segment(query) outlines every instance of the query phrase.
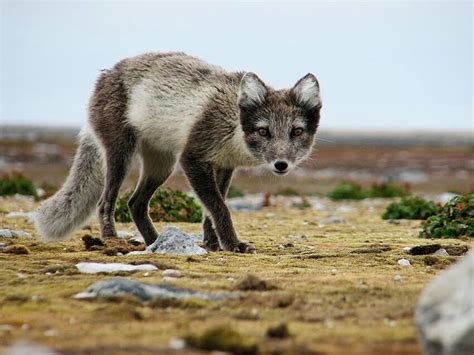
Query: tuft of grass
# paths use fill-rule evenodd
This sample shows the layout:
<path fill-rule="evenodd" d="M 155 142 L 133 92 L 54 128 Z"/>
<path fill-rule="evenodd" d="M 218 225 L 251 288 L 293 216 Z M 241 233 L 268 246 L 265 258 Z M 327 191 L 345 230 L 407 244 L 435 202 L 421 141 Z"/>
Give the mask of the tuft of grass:
<path fill-rule="evenodd" d="M 420 197 L 414 196 L 410 197 L 405 197 L 399 202 L 395 202 L 388 205 L 382 215 L 382 219 L 407 219 L 414 220 L 419 219 L 424 220 L 434 215 L 438 212 L 438 208 L 434 202 L 426 200 Z"/>
<path fill-rule="evenodd" d="M 242 278 L 237 284 L 236 289 L 243 291 L 263 291 L 272 290 L 276 289 L 276 286 L 268 282 L 257 277 L 256 275 L 252 274 L 248 274 Z"/>
<path fill-rule="evenodd" d="M 215 326 L 208 329 L 200 335 L 189 335 L 184 339 L 188 345 L 194 348 L 210 351 L 220 351 L 234 354 L 245 355 L 251 355 L 258 354 L 259 351 L 258 346 L 254 338 L 247 336 L 241 334 L 232 328 L 226 325 Z"/>
<path fill-rule="evenodd" d="M 457 196 L 452 199 L 443 206 L 436 215 L 430 216 L 424 223 L 422 227 L 423 228 L 419 235 L 422 238 L 458 238 L 464 236 L 474 238 L 474 194 L 469 194 L 464 196 Z"/>
<path fill-rule="evenodd" d="M 37 200 L 38 196 L 35 187 L 32 181 L 24 176 L 20 173 L 15 173 L 11 174 L 6 174 L 0 177 L 0 196 L 13 195 L 17 194 L 31 196 L 35 197 Z"/>
<path fill-rule="evenodd" d="M 360 200 L 366 198 L 366 194 L 360 185 L 352 182 L 343 182 L 335 188 L 330 192 L 327 196 L 333 200 L 350 199 L 355 200 Z"/>
<path fill-rule="evenodd" d="M 199 223 L 202 219 L 202 207 L 196 202 L 195 198 L 183 192 L 160 187 L 154 194 L 150 202 L 149 214 L 151 219 L 156 222 L 162 221 L 165 222 L 182 222 Z M 132 222 L 132 217 L 128 207 L 128 201 L 132 194 L 131 190 L 120 197 L 117 203 L 115 214 L 116 221 L 126 223 Z"/>
<path fill-rule="evenodd" d="M 229 198 L 243 197 L 244 195 L 243 191 L 242 191 L 238 188 L 233 185 L 231 185 L 228 190 L 227 195 L 228 199 Z"/>
<path fill-rule="evenodd" d="M 392 183 L 377 183 L 372 185 L 371 189 L 367 193 L 367 197 L 378 198 L 385 198 L 404 197 L 409 194 L 406 188 L 401 187 Z"/>

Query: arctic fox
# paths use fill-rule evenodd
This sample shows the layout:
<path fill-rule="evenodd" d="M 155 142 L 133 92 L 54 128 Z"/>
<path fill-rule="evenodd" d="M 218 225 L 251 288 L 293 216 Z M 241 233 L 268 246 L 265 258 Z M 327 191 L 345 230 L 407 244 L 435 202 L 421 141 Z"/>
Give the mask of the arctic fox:
<path fill-rule="evenodd" d="M 179 161 L 192 187 L 207 211 L 203 223 L 205 247 L 210 251 L 223 250 L 250 254 L 256 250 L 252 245 L 241 242 L 237 237 L 225 199 L 234 169 L 240 166 L 266 165 L 274 174 L 285 175 L 310 154 L 320 117 L 321 101 L 319 84 L 314 74 L 307 74 L 290 89 L 276 90 L 265 84 L 256 74 L 249 72 L 230 72 L 183 53 L 150 53 L 120 61 L 112 69 L 104 71 L 97 81 L 89 106 L 89 122 L 80 135 L 80 144 L 67 180 L 59 191 L 39 207 L 35 225 L 42 240 L 58 240 L 64 238 L 82 225 L 96 208 L 102 238 L 116 237 L 114 211 L 119 189 L 135 155 L 139 155 L 142 163 L 140 180 L 128 204 L 136 226 L 148 245 L 154 242 L 158 235 L 148 214 L 149 200 L 156 189 L 166 181 Z"/>

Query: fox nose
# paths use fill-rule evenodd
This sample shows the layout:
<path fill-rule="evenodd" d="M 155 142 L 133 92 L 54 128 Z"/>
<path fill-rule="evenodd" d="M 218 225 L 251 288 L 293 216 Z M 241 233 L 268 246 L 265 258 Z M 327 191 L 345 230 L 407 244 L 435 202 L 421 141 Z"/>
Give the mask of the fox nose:
<path fill-rule="evenodd" d="M 274 165 L 277 170 L 281 172 L 285 171 L 288 167 L 288 166 L 287 162 L 283 161 L 278 161 L 274 163 Z"/>

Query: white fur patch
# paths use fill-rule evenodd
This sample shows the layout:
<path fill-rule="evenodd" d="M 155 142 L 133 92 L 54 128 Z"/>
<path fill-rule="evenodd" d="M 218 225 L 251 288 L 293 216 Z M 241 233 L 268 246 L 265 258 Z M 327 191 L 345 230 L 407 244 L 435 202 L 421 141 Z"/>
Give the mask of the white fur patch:
<path fill-rule="evenodd" d="M 313 108 L 317 106 L 321 103 L 320 90 L 317 81 L 315 77 L 311 75 L 307 75 L 307 76 L 297 83 L 293 90 L 301 104 L 310 108 Z"/>
<path fill-rule="evenodd" d="M 265 99 L 266 94 L 267 90 L 262 81 L 255 74 L 251 73 L 246 73 L 241 80 L 240 88 L 239 93 L 239 104 L 245 107 L 257 105 L 261 104 Z"/>

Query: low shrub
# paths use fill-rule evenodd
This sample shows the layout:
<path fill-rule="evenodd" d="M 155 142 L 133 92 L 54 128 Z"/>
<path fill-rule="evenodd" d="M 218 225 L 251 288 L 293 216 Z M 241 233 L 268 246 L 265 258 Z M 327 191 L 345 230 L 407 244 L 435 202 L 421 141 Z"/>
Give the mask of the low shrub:
<path fill-rule="evenodd" d="M 438 212 L 438 208 L 434 202 L 426 200 L 420 197 L 414 196 L 410 197 L 405 197 L 399 202 L 395 202 L 388 205 L 382 215 L 382 219 L 419 219 L 424 220 L 434 215 Z"/>
<path fill-rule="evenodd" d="M 14 195 L 17 194 L 31 196 L 38 198 L 37 192 L 35 187 L 32 181 L 24 176 L 20 173 L 14 173 L 12 174 L 7 174 L 0 177 L 0 196 Z"/>
<path fill-rule="evenodd" d="M 403 197 L 408 195 L 407 189 L 399 186 L 392 183 L 380 183 L 376 184 L 373 184 L 371 188 L 367 194 L 368 197 L 377 198 L 386 198 Z"/>
<path fill-rule="evenodd" d="M 333 200 L 349 199 L 358 200 L 366 198 L 366 194 L 360 185 L 352 182 L 343 182 L 331 191 L 327 196 Z"/>
<path fill-rule="evenodd" d="M 463 196 L 456 196 L 444 205 L 437 214 L 430 217 L 424 222 L 419 236 L 423 238 L 458 238 L 464 236 L 474 238 L 474 194 L 470 194 Z"/>
<path fill-rule="evenodd" d="M 203 213 L 200 205 L 196 202 L 195 198 L 183 192 L 160 187 L 154 194 L 150 201 L 149 215 L 152 220 L 156 222 L 160 221 L 167 222 L 184 222 L 197 223 L 201 222 Z M 132 217 L 128 207 L 128 201 L 133 193 L 130 191 L 121 196 L 118 201 L 115 213 L 116 221 L 121 222 L 128 223 L 132 221 Z"/>

